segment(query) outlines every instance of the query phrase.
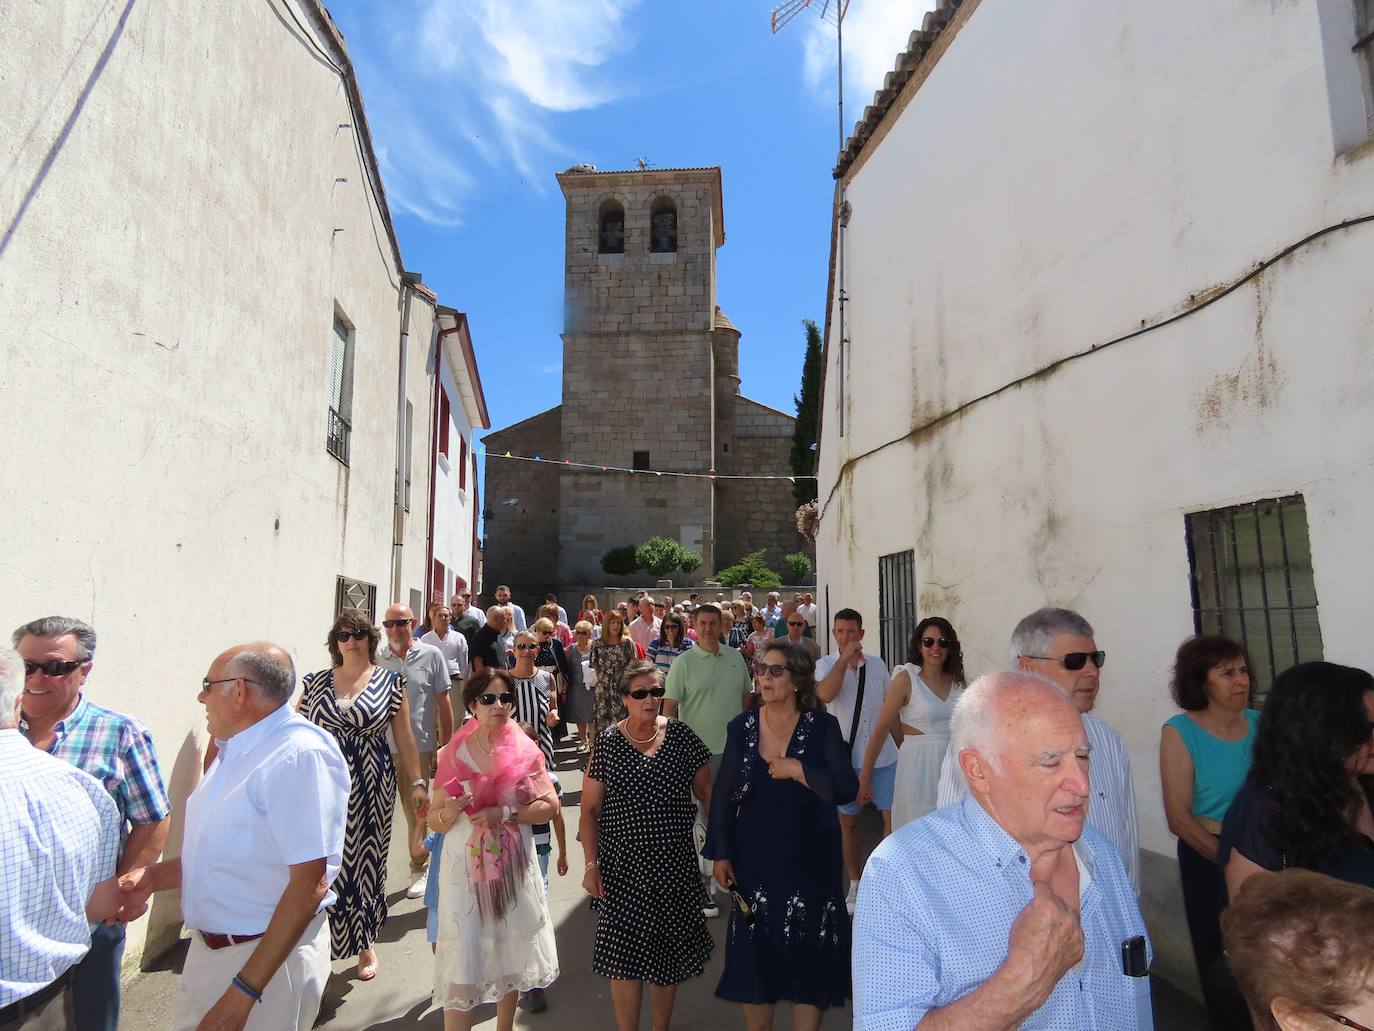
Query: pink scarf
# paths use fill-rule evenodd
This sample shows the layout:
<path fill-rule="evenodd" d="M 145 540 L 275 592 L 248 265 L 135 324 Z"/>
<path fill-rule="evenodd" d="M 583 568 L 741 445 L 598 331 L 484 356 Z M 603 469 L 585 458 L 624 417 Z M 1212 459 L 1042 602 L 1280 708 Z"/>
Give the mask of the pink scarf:
<path fill-rule="evenodd" d="M 546 779 L 544 757 L 538 746 L 510 719 L 493 739 L 491 773 L 483 773 L 458 758 L 459 747 L 476 732 L 480 720 L 470 719 L 456 733 L 441 754 L 437 778 L 451 796 L 457 798 L 470 790 L 473 798 L 465 810 L 470 817 L 485 808 L 518 802 L 517 788 L 528 778 Z M 525 864 L 523 840 L 517 826 L 503 822 L 495 830 L 473 824 L 467 847 L 467 866 L 469 881 L 477 898 L 480 916 L 485 923 L 500 920 L 515 903 L 517 889 Z"/>

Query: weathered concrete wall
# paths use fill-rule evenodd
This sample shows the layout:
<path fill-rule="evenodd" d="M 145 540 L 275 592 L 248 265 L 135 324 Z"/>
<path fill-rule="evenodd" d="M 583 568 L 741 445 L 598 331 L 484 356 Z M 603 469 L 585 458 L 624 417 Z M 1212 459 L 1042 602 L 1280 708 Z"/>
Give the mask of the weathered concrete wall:
<path fill-rule="evenodd" d="M 373 582 L 384 607 L 391 579 L 400 295 L 396 264 L 353 137 L 353 118 L 338 76 L 280 22 L 269 5 L 158 5 L 56 0 L 0 7 L 0 151 L 14 161 L 0 183 L 0 401 L 7 415 L 0 507 L 5 538 L 3 628 L 57 611 L 91 621 L 101 636 L 88 696 L 149 725 L 176 805 L 169 855 L 179 853 L 181 805 L 196 782 L 206 733 L 196 687 L 214 655 L 232 643 L 268 637 L 292 652 L 301 673 L 328 663 L 323 637 L 333 617 L 337 575 Z M 423 587 L 426 491 L 429 391 L 424 374 L 434 310 L 419 297 L 412 303 L 407 394 L 417 413 L 402 592 Z M 347 467 L 326 452 L 331 330 L 336 309 L 356 328 L 351 457 Z M 127 963 L 139 962 L 147 929 L 163 944 L 177 931 L 176 898 L 160 897 L 149 920 L 131 924 Z M 171 619 L 176 646 L 159 646 L 166 633 Z M 300 10 L 320 46 L 331 45 Z"/>
<path fill-rule="evenodd" d="M 483 438 L 489 455 L 485 465 L 484 586 L 483 604 L 491 604 L 490 595 L 500 583 L 508 584 L 518 599 L 528 596 L 540 597 L 554 585 L 558 559 L 560 492 L 558 464 L 505 461 L 490 455 L 558 456 L 561 445 L 562 410 L 561 405 Z"/>
<path fill-rule="evenodd" d="M 1365 515 L 1374 499 L 1367 441 L 1374 414 L 1374 321 L 1360 275 L 1374 260 L 1374 225 L 1339 230 L 1297 250 L 1240 288 L 1172 325 L 1107 348 L 1090 348 L 1197 306 L 1295 242 L 1345 219 L 1374 212 L 1370 146 L 1339 154 L 1329 115 L 1330 70 L 1353 58 L 1325 40 L 1313 4 L 1132 4 L 1111 0 L 1085 18 L 1083 5 L 982 5 L 850 179 L 846 433 L 839 437 L 838 329 L 831 320 L 821 449 L 821 594 L 877 616 L 879 555 L 915 548 L 920 614 L 944 614 L 958 627 L 971 674 L 1002 668 L 1011 627 L 1021 615 L 1046 603 L 1076 607 L 1092 621 L 1109 656 L 1098 712 L 1121 732 L 1132 754 L 1145 857 L 1143 904 L 1162 972 L 1184 985 L 1193 981 L 1173 853 L 1159 797 L 1158 728 L 1174 712 L 1166 689 L 1175 646 L 1193 630 L 1184 513 L 1294 493 L 1305 495 L 1326 657 L 1369 669 L 1374 653 L 1363 615 L 1371 572 Z M 982 402 L 974 399 L 1040 370 L 1047 370 Z"/>

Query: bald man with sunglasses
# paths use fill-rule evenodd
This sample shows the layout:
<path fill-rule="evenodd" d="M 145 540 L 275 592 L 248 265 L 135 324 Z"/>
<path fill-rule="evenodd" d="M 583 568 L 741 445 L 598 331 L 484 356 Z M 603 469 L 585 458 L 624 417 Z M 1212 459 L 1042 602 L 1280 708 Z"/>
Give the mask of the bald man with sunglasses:
<path fill-rule="evenodd" d="M 1093 628 L 1080 614 L 1067 609 L 1045 607 L 1025 616 L 1013 631 L 1010 646 L 1013 668 L 1042 676 L 1064 691 L 1082 715 L 1083 725 L 1092 746 L 1092 793 L 1086 822 L 1101 831 L 1118 850 L 1135 895 L 1140 893 L 1138 821 L 1129 754 L 1119 734 L 1101 719 L 1090 715 L 1100 690 L 1100 672 L 1106 661 L 1106 653 L 1096 645 Z M 969 790 L 951 746 L 943 759 L 936 804 L 940 809 L 965 797 Z"/>

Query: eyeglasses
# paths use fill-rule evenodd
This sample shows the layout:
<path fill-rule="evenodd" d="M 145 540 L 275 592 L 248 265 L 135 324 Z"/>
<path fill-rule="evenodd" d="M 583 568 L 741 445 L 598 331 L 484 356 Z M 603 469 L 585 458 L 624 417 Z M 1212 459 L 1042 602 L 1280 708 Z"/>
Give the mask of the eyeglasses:
<path fill-rule="evenodd" d="M 782 664 L 773 664 L 760 667 L 760 675 L 776 679 L 784 676 L 787 672 L 787 667 Z"/>
<path fill-rule="evenodd" d="M 202 680 L 202 693 L 207 692 L 212 686 L 224 683 L 233 683 L 241 680 L 246 683 L 259 684 L 258 681 L 242 677 L 233 677 L 214 680 L 206 678 Z"/>
<path fill-rule="evenodd" d="M 476 700 L 480 705 L 489 706 L 500 704 L 506 706 L 514 705 L 515 697 L 512 693 L 485 693 L 478 696 Z"/>
<path fill-rule="evenodd" d="M 71 661 L 53 660 L 41 663 L 24 660 L 25 675 L 30 676 L 37 672 L 41 671 L 46 678 L 56 678 L 68 675 L 76 669 L 86 664 L 85 661 Z"/>
<path fill-rule="evenodd" d="M 370 634 L 369 630 L 363 629 L 350 631 L 346 630 L 338 630 L 333 634 L 334 640 L 341 643 L 346 641 L 351 638 L 352 640 L 359 641 L 366 639 Z"/>
<path fill-rule="evenodd" d="M 388 629 L 404 627 L 409 627 L 412 623 L 414 619 L 395 619 L 391 620 L 384 620 L 382 625 Z"/>
<path fill-rule="evenodd" d="M 515 645 L 516 650 L 524 651 L 527 650 L 538 650 L 539 644 L 526 642 L 524 643 L 519 643 Z"/>
<path fill-rule="evenodd" d="M 1059 661 L 1068 671 L 1077 671 L 1083 669 L 1089 659 L 1100 670 L 1105 664 L 1106 653 L 1102 650 L 1092 652 L 1070 652 L 1058 658 L 1049 656 L 1025 656 L 1025 658 L 1047 661 Z"/>
<path fill-rule="evenodd" d="M 941 638 L 924 637 L 921 642 L 922 646 L 926 648 L 931 648 L 937 645 L 942 648 L 948 649 L 951 643 L 948 638 L 940 637 Z"/>
<path fill-rule="evenodd" d="M 1374 1029 L 1369 1028 L 1345 1016 L 1326 1010 L 1318 1008 L 1315 1011 L 1344 1026 L 1353 1029 L 1353 1031 L 1374 1031 Z"/>
<path fill-rule="evenodd" d="M 662 698 L 665 693 L 665 688 L 661 686 L 651 688 L 640 688 L 625 692 L 629 697 L 635 700 L 642 700 L 650 696 L 657 698 Z"/>

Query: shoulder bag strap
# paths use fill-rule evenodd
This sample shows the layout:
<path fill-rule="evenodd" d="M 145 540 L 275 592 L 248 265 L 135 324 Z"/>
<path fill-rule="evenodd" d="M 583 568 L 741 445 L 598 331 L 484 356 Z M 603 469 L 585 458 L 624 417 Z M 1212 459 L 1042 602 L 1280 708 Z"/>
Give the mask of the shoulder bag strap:
<path fill-rule="evenodd" d="M 862 708 L 864 697 L 866 673 L 866 658 L 858 672 L 858 685 L 851 723 L 849 738 L 849 752 L 852 760 L 852 756 L 862 712 Z"/>

